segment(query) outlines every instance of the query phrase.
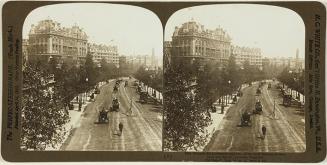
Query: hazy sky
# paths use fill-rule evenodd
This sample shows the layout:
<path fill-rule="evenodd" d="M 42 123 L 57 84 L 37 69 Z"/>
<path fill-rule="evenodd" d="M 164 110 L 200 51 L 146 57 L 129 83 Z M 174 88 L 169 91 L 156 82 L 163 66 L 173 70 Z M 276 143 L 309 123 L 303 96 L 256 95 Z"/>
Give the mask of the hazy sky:
<path fill-rule="evenodd" d="M 36 24 L 41 20 L 49 18 L 61 23 L 61 27 L 72 27 L 75 23 L 83 29 L 89 37 L 87 41 L 99 44 L 113 44 L 118 46 L 119 54 L 127 55 L 138 54 L 147 54 L 151 55 L 153 47 L 155 50 L 155 55 L 161 58 L 162 56 L 163 34 L 162 24 L 156 15 L 150 11 L 139 7 L 123 5 L 109 4 L 92 4 L 82 3 L 80 4 L 77 3 L 73 4 L 63 4 L 46 6 L 33 10 L 26 18 L 23 29 L 23 37 L 27 38 L 31 25 Z"/>
<path fill-rule="evenodd" d="M 295 57 L 296 49 L 299 48 L 299 56 L 304 58 L 305 36 L 305 29 L 304 24 L 299 15 L 291 10 L 284 8 L 272 6 L 241 4 L 237 5 L 231 4 L 233 5 L 216 5 L 195 7 L 179 10 L 170 17 L 166 25 L 165 32 L 165 40 L 171 41 L 171 37 L 176 26 L 180 27 L 184 23 L 193 19 L 203 25 L 208 29 L 214 29 L 220 26 L 228 32 L 232 39 L 232 44 L 242 46 L 257 47 L 262 49 L 263 56 L 272 57 Z"/>

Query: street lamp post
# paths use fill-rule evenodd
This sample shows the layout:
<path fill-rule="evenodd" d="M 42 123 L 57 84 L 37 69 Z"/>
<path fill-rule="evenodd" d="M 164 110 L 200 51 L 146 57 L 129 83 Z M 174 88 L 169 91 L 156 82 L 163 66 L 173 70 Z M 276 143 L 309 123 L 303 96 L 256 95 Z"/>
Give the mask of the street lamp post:
<path fill-rule="evenodd" d="M 231 86 L 231 82 L 232 81 L 228 80 L 229 88 L 230 91 L 231 89 L 230 84 Z M 229 97 L 227 99 L 227 103 L 229 103 L 230 95 L 228 95 Z"/>
<path fill-rule="evenodd" d="M 86 94 L 87 96 L 86 92 L 85 90 L 85 92 L 81 94 L 81 96 L 79 100 L 78 107 L 78 111 L 81 111 L 82 107 L 82 104 L 84 104 L 86 99 Z M 88 78 L 86 78 L 85 81 L 88 82 Z"/>
<path fill-rule="evenodd" d="M 84 96 L 85 96 L 83 102 L 84 104 L 85 102 L 85 101 L 87 98 L 87 91 L 85 91 Z M 85 79 L 87 85 L 88 82 L 88 78 Z"/>
<path fill-rule="evenodd" d="M 290 89 L 291 98 L 292 97 L 293 97 L 292 93 L 292 89 L 289 88 L 289 86 L 286 88 Z M 289 70 L 290 77 L 292 77 L 292 75 L 293 71 L 291 70 Z M 288 82 L 290 83 L 292 82 Z M 289 85 L 290 85 L 291 84 L 289 84 Z"/>

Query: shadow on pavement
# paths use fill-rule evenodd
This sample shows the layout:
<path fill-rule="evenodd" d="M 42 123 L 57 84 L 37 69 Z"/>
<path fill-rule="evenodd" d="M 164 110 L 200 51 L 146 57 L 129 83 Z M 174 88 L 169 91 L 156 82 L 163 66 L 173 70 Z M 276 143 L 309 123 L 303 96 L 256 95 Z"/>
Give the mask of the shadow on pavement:
<path fill-rule="evenodd" d="M 295 110 L 294 114 L 297 115 L 302 116 L 306 115 L 305 114 L 304 110 Z"/>
<path fill-rule="evenodd" d="M 150 111 L 158 113 L 158 112 L 162 112 L 162 108 L 156 107 L 149 109 Z"/>

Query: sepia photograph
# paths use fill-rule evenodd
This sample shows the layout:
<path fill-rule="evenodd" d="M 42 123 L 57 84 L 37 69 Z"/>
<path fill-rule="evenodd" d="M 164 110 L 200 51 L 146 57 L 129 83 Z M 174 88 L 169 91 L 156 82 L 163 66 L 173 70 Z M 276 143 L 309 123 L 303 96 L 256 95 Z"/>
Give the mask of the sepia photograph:
<path fill-rule="evenodd" d="M 2 4 L 2 73 L 1 154 L 2 162 L 163 162 L 214 162 L 323 163 L 326 158 L 326 106 L 325 102 L 326 20 L 326 3 L 319 1 L 254 1 L 250 2 L 208 1 L 93 1 L 20 1 L 4 0 Z"/>
<path fill-rule="evenodd" d="M 305 98 L 304 94 L 305 58 L 305 26 L 303 21 L 297 13 L 289 9 L 275 6 L 252 4 L 221 4 L 217 5 L 207 5 L 191 7 L 179 10 L 170 17 L 165 27 L 164 46 L 164 90 L 163 147 L 164 151 L 232 152 L 272 152 L 297 153 L 306 151 L 305 120 Z"/>
<path fill-rule="evenodd" d="M 20 149 L 24 151 L 150 151 L 162 151 L 162 111 L 163 103 L 162 88 L 163 70 L 162 66 L 163 38 L 163 32 L 162 25 L 158 17 L 148 9 L 129 5 L 90 3 L 68 3 L 43 6 L 35 9 L 29 13 L 24 22 L 22 47 L 23 55 L 23 76 L 21 130 Z"/>

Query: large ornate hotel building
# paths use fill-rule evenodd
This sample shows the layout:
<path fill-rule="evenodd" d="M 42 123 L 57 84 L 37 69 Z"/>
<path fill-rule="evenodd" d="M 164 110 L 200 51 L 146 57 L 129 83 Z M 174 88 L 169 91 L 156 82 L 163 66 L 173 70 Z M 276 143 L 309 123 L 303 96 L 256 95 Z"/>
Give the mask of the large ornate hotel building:
<path fill-rule="evenodd" d="M 87 54 L 90 53 L 93 57 L 94 62 L 100 62 L 103 57 L 108 63 L 114 63 L 117 67 L 119 63 L 118 54 L 118 50 L 116 46 L 100 45 L 88 43 L 88 38 L 87 34 L 83 30 L 83 29 L 75 25 L 69 28 L 60 26 L 60 23 L 54 21 L 50 19 L 40 21 L 37 25 L 32 25 L 28 36 L 28 40 L 25 40 L 26 43 L 23 45 L 24 49 L 27 49 L 27 52 L 23 52 L 27 59 L 33 59 L 37 58 L 42 59 L 49 60 L 49 58 L 55 58 L 59 60 L 59 62 L 68 61 L 78 64 L 84 61 Z"/>
<path fill-rule="evenodd" d="M 172 36 L 172 41 L 165 41 L 164 46 L 164 57 L 166 62 L 169 62 L 165 64 L 170 64 L 172 58 L 182 58 L 187 61 L 198 60 L 203 62 L 210 61 L 220 63 L 226 63 L 231 55 L 235 56 L 237 64 L 241 65 L 248 60 L 250 64 L 262 68 L 262 54 L 260 48 L 252 48 L 236 46 L 232 45 L 230 36 L 225 30 L 220 27 L 213 30 L 205 29 L 204 26 L 192 20 L 188 22 L 182 24 L 181 27 L 176 27 Z"/>
<path fill-rule="evenodd" d="M 181 27 L 176 27 L 172 37 L 171 48 L 172 58 L 178 57 L 185 58 L 192 60 L 196 59 L 201 61 L 212 60 L 220 62 L 223 62 L 228 60 L 231 50 L 231 39 L 229 35 L 221 28 L 219 28 L 212 30 L 205 29 L 204 26 L 199 24 L 194 21 L 184 23 Z"/>

